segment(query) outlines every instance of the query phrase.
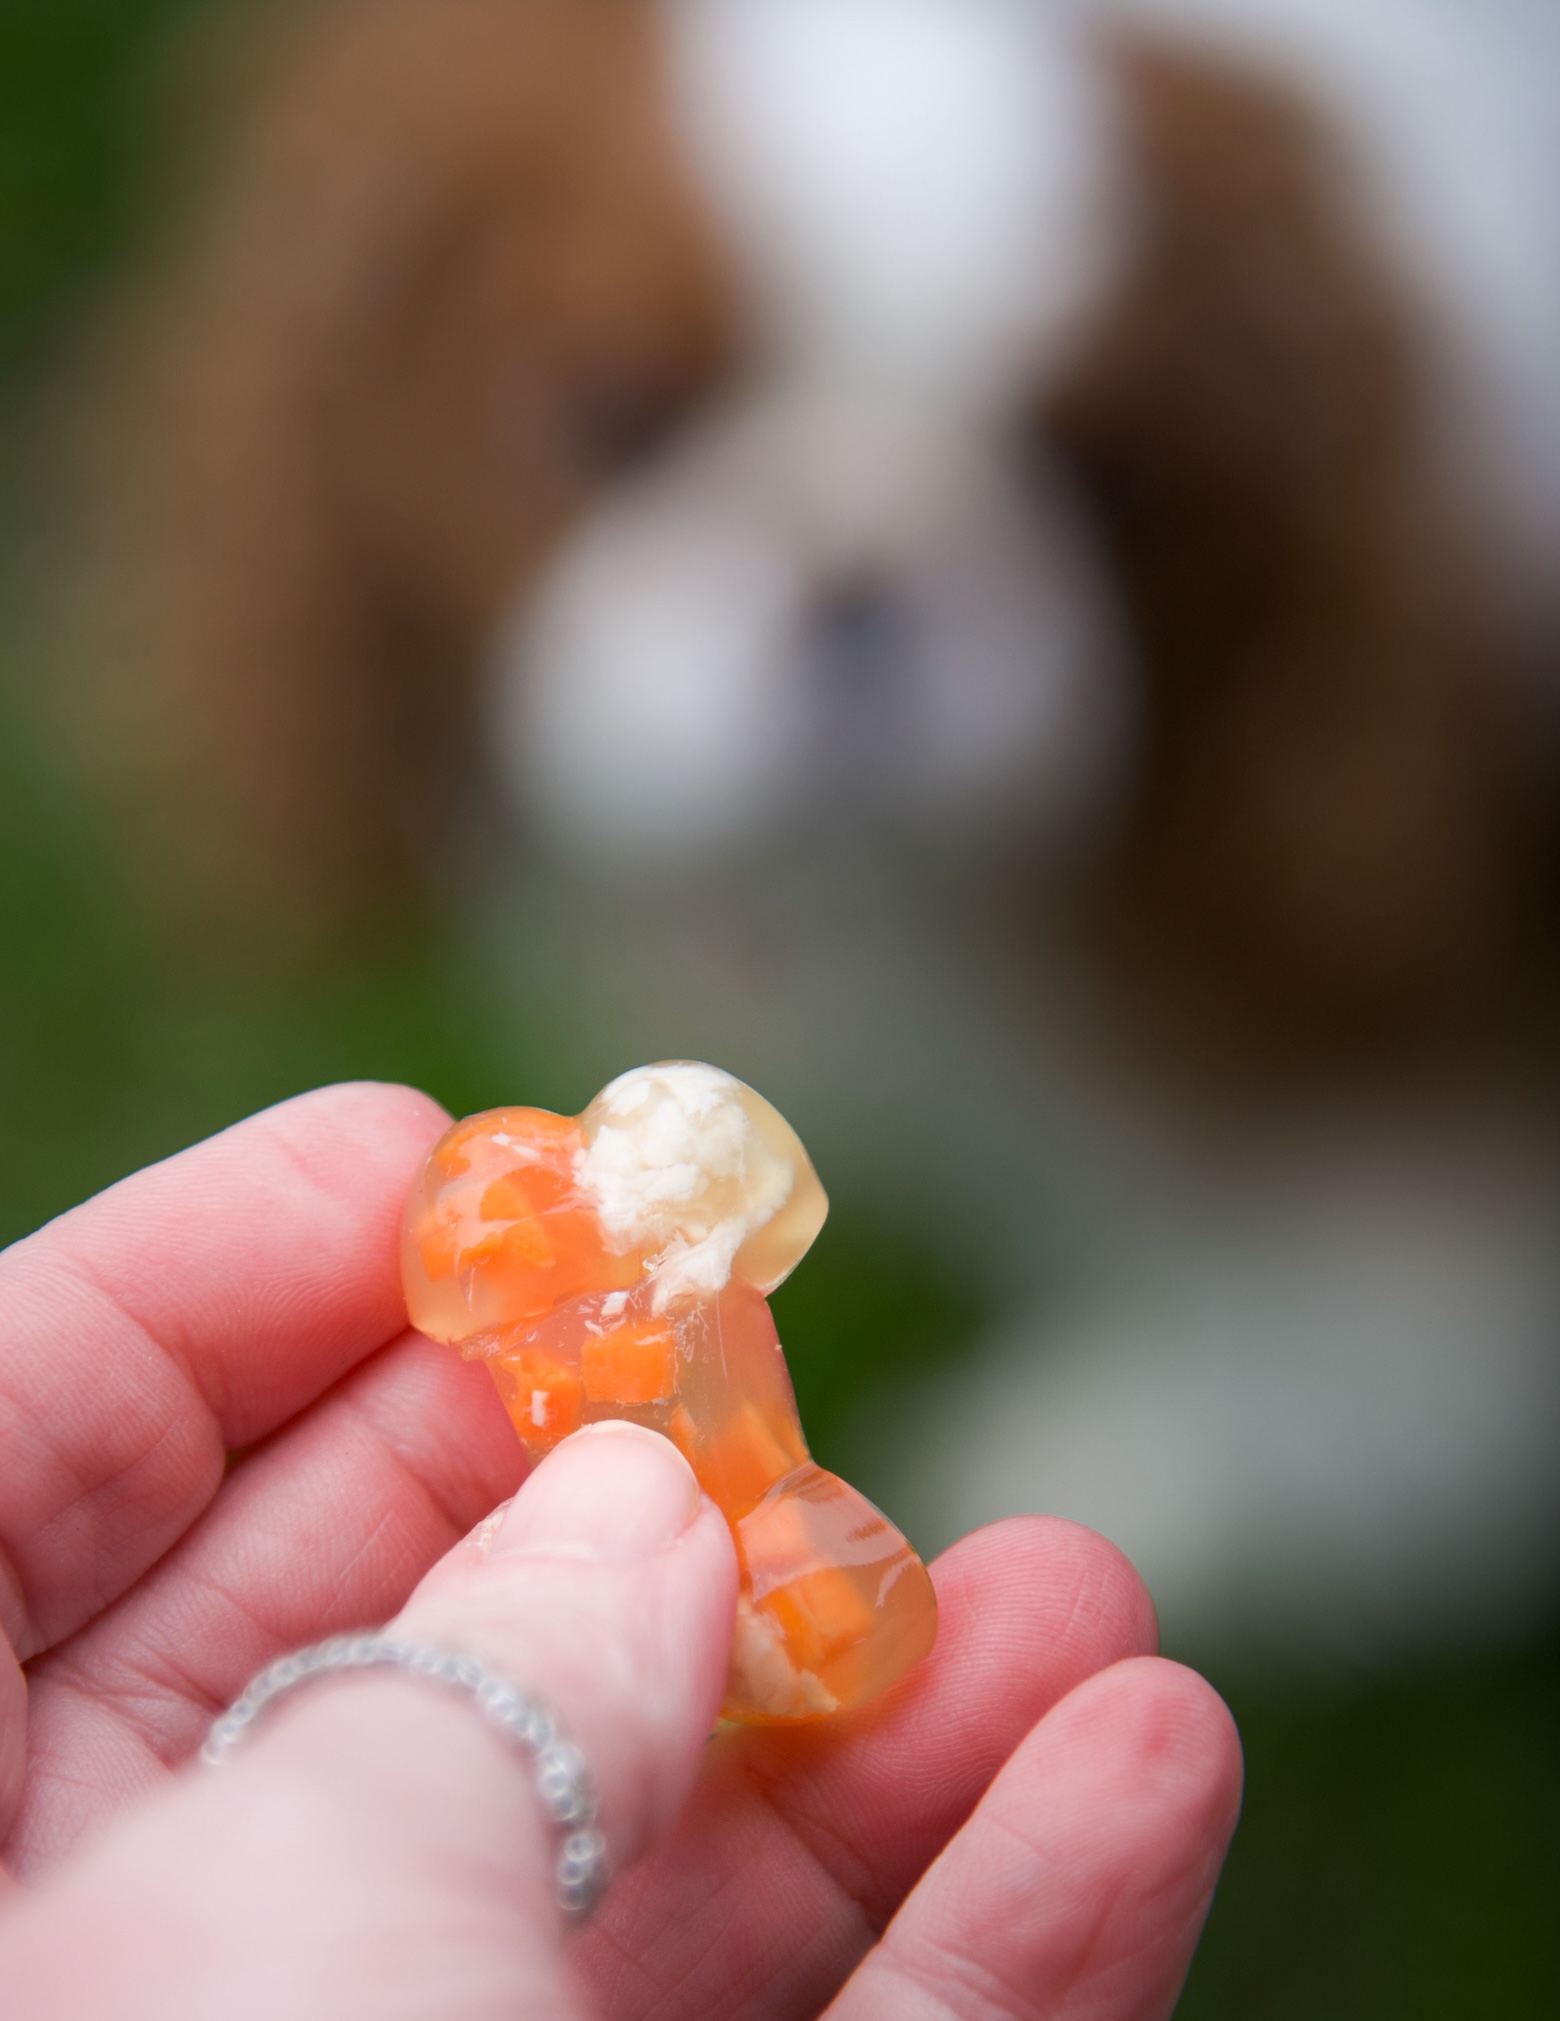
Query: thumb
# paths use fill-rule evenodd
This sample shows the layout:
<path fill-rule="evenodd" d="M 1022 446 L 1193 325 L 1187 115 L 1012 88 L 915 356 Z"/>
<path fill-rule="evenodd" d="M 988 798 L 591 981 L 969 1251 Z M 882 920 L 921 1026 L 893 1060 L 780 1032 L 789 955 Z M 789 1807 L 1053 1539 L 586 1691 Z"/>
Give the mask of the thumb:
<path fill-rule="evenodd" d="M 395 1625 L 398 1633 L 475 1652 L 551 1706 L 595 1770 L 603 1828 L 615 1868 L 636 1857 L 680 1812 L 719 1709 L 727 1670 L 736 1595 L 736 1562 L 728 1528 L 671 1442 L 627 1422 L 607 1421 L 578 1432 L 547 1457 L 513 1501 L 428 1573 Z"/>
<path fill-rule="evenodd" d="M 166 1796 L 127 1819 L 0 1924 L 0 1973 L 15 2016 L 256 2016 L 345 2021 L 371 2016 L 574 2016 L 589 2011 L 566 1962 L 552 1871 L 557 1846 L 535 1796 L 533 1764 L 485 1723 L 469 1700 L 394 1669 L 320 1678 L 276 1706 L 222 1773 L 186 1777 Z M 533 1474 L 514 1501 L 433 1569 L 393 1626 L 396 1635 L 461 1650 L 546 1703 L 595 1771 L 601 1827 L 616 1868 L 634 1858 L 683 1806 L 719 1706 L 735 1604 L 737 1571 L 729 1531 L 670 1442 L 632 1425 L 608 1422 L 567 1439 Z"/>

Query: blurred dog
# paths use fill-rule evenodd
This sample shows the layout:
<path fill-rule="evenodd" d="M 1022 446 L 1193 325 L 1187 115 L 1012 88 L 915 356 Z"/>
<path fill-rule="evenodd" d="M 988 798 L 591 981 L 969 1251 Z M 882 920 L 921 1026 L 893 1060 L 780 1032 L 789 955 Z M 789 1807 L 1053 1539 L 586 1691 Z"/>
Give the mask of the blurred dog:
<path fill-rule="evenodd" d="M 1528 1604 L 1556 1569 L 1540 1549 L 1560 1428 L 1550 1346 L 1560 1309 L 1543 1230 L 1560 1181 L 1499 1100 L 1323 1125 L 1266 1110 L 1217 1142 L 1129 1087 L 1093 1042 L 1098 987 L 1166 1059 L 1335 1098 L 1353 1072 L 1502 1058 L 1544 961 L 1560 434 L 1551 360 L 1560 325 L 1555 129 L 1538 89 L 1541 11 L 1353 0 L 325 0 L 280 30 L 239 96 L 196 222 L 140 310 L 110 529 L 138 623 L 111 719 L 152 762 L 203 870 L 328 916 L 420 877 L 466 890 L 475 932 L 523 947 L 534 995 L 552 936 L 585 971 L 611 1049 L 714 1052 L 775 1089 L 835 1170 L 911 1188 L 929 1226 L 970 1231 L 1025 1286 L 1047 1226 L 1063 1321 L 1034 1321 L 900 1426 L 879 1478 L 930 1535 L 1012 1506 L 1063 1506 L 1145 1551 L 1175 1614 L 1238 1614 L 1264 1593 L 1307 1632 L 1328 1611 L 1367 1638 L 1393 1611 L 1446 1618 L 1455 1592 Z M 541 907 L 503 911 L 545 861 Z"/>
<path fill-rule="evenodd" d="M 1188 1042 L 1334 1054 L 1473 1023 L 1511 984 L 1536 869 L 1545 705 L 1533 664 L 1548 642 L 1533 590 L 1554 519 L 1547 209 L 1511 145 L 1512 98 L 1478 14 L 1455 35 L 1414 8 L 1184 0 L 1066 6 L 1042 0 L 801 0 L 347 0 L 289 22 L 250 81 L 179 268 L 142 315 L 139 432 L 120 437 L 121 548 L 151 646 L 124 731 L 193 813 L 200 851 L 325 908 L 389 887 L 436 859 L 460 812 L 505 772 L 536 826 L 612 854 L 712 854 L 849 815 L 963 846 L 972 830 L 1011 859 L 1083 832 L 1093 911 L 1118 972 Z"/>

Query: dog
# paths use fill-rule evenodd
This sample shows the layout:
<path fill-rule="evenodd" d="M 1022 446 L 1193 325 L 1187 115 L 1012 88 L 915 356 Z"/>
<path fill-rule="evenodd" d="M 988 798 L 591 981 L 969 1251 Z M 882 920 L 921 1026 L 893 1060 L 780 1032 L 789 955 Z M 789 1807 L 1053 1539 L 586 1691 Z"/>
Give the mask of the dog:
<path fill-rule="evenodd" d="M 1479 1202 L 1519 1196 L 1513 1228 L 1542 1225 L 1547 1157 L 1494 1078 L 1542 1000 L 1550 898 L 1560 428 L 1548 361 L 1560 320 L 1549 118 L 1516 9 L 1264 0 L 337 0 L 285 24 L 249 71 L 201 205 L 127 324 L 105 523 L 135 628 L 101 712 L 151 766 L 186 856 L 218 883 L 330 921 L 416 884 L 464 891 L 473 931 L 526 948 L 527 989 L 567 970 L 608 1045 L 732 1058 L 804 1115 L 823 1153 L 1031 1273 L 1036 1222 L 1114 1230 L 1154 1285 L 1166 1227 L 1203 1288 L 1243 1282 L 1288 1227 L 1301 1261 L 1264 1277 L 1270 1317 L 1325 1280 L 1342 1303 L 1314 1326 L 1252 1324 L 1253 1352 L 1292 1364 L 1318 1426 L 1286 1535 L 1331 1605 L 1341 1589 L 1336 1466 L 1354 1466 L 1328 1420 L 1371 1424 L 1312 1347 L 1329 1332 L 1407 1399 L 1466 1395 L 1430 1364 L 1469 1374 L 1466 1328 L 1399 1330 L 1330 1205 L 1360 1171 L 1386 1173 L 1369 1213 L 1406 1214 L 1461 1287 L 1514 1284 L 1486 1421 L 1441 1509 L 1496 1508 L 1484 1537 L 1527 1533 L 1553 1437 L 1545 1352 L 1552 1292 L 1535 1244 L 1508 1258 Z M 926 1530 L 969 1516 L 1081 1493 L 1038 1434 L 1064 1385 L 1077 1449 L 1102 1456 L 1087 1513 L 1130 1541 L 1166 1537 L 1165 1591 L 1230 1594 L 1208 1534 L 1262 1533 L 1227 1483 L 1295 1403 L 1172 1339 L 1156 1365 L 1185 1410 L 1160 1414 L 1168 1480 L 1205 1482 L 1205 1504 L 1145 1503 L 1118 1403 L 1154 1326 L 1120 1318 L 1105 1351 L 1102 1278 L 1083 1275 L 1076 1353 L 1018 1318 L 965 1384 L 960 1448 L 1007 1454 L 981 1473 L 928 1460 L 945 1397 L 897 1440 L 944 1489 Z M 1403 1410 L 1403 1512 L 1435 1502 L 1436 1455 L 1470 1418 L 1457 1404 Z M 1398 1146 L 1457 1170 L 1470 1083 L 1489 1191 L 1421 1200 Z M 1393 1528 L 1353 1620 L 1379 1619 L 1384 1588 L 1424 1589 L 1419 1515 Z M 1184 1087 L 1240 1091 L 1233 1136 L 1182 1125 Z M 1175 1425 L 1229 1421 L 1224 1461 Z M 1273 1551 L 1254 1560 L 1274 1594 L 1302 1591 Z M 1298 1206 L 1271 1174 L 1290 1154 L 1308 1185 Z M 1349 1092 L 1357 1108 L 1335 1129 L 1314 1116 Z"/>
<path fill-rule="evenodd" d="M 1219 1048 L 1336 1054 L 1475 1024 L 1510 985 L 1541 859 L 1552 612 L 1539 606 L 1555 524 L 1543 204 L 1458 105 L 1498 123 L 1509 109 L 1454 37 L 1449 55 L 1419 10 L 1204 0 L 783 5 L 777 0 L 400 0 L 319 7 L 260 68 L 181 273 L 144 318 L 155 389 L 126 448 L 128 580 L 149 586 L 153 669 L 127 734 L 161 766 L 163 800 L 197 799 L 197 829 L 297 904 L 332 909 L 414 877 L 495 773 L 543 832 L 651 822 L 654 773 L 668 782 L 662 841 L 723 790 L 750 838 L 775 819 L 817 824 L 819 786 L 936 838 L 998 826 L 1002 848 L 1084 832 L 1092 909 L 1132 998 Z M 626 558 L 637 509 L 703 635 L 677 636 L 670 592 L 618 622 L 609 549 Z M 702 727 L 630 781 L 611 739 L 671 729 L 679 707 Z M 623 607 L 658 568 L 624 560 Z"/>

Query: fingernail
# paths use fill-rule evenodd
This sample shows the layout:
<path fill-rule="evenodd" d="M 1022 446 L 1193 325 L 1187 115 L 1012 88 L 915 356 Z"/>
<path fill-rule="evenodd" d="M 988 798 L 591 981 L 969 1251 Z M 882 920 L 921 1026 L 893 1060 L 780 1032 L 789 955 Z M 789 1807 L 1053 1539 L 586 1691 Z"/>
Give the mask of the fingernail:
<path fill-rule="evenodd" d="M 493 1509 L 464 1539 L 465 1546 L 481 1556 L 486 1555 L 494 1539 L 505 1521 L 512 1506 L 514 1497 L 510 1497 Z"/>
<path fill-rule="evenodd" d="M 537 1469 L 521 1489 L 487 1549 L 488 1560 L 521 1556 L 570 1557 L 594 1561 L 630 1561 L 648 1557 L 676 1542 L 689 1529 L 700 1507 L 700 1490 L 690 1467 L 671 1443 L 656 1433 L 626 1422 L 609 1421 L 584 1429 L 564 1441 Z"/>

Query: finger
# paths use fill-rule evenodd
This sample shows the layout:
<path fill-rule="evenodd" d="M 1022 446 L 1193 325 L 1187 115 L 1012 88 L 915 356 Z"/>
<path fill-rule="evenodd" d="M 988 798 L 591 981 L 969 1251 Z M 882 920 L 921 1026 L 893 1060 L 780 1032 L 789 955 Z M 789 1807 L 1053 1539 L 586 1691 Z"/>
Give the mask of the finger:
<path fill-rule="evenodd" d="M 1241 1787 L 1241 1753 L 1233 1721 L 1213 1690 L 1193 1673 L 1159 1659 L 1118 1664 L 1082 1685 L 1048 1715 L 1000 1774 L 974 1816 L 927 1875 L 828 2014 L 837 2021 L 1048 2021 L 1048 2016 L 1087 2015 L 1098 2021 L 1151 2021 L 1170 2014 L 1178 1996 L 1237 1820 Z"/>
<path fill-rule="evenodd" d="M 684 1804 L 723 1695 L 736 1601 L 736 1558 L 729 1531 L 676 1450 L 657 1434 L 612 1420 L 573 1435 L 534 1474 L 483 1548 L 452 1553 L 424 1580 L 401 1619 L 411 1633 L 482 1648 L 506 1671 L 533 1684 L 558 1708 L 602 1781 L 604 1824 L 620 1867 L 669 1826 Z M 655 1556 L 673 1535 L 683 1549 L 659 1565 Z M 654 1598 L 645 1582 L 656 1575 L 665 1590 Z"/>
<path fill-rule="evenodd" d="M 460 1699 L 390 1672 L 317 1683 L 281 1709 L 221 1775 L 183 1778 L 169 1795 L 128 1818 L 0 1925 L 0 1974 L 13 2020 L 153 2013 L 170 2021 L 238 2012 L 338 2021 L 411 2012 L 472 2021 L 498 2014 L 563 2021 L 586 2012 L 560 1950 L 549 1841 L 534 1798 L 530 1765 Z M 669 1442 L 630 1426 L 605 1425 L 566 1440 L 526 1483 L 484 1551 L 459 1546 L 419 1588 L 398 1624 L 407 1632 L 461 1646 L 549 1699 L 595 1766 L 613 1859 L 624 1863 L 672 1817 L 691 1783 L 720 1698 L 735 1606 L 736 1568 L 729 1532 Z"/>
<path fill-rule="evenodd" d="M 32 1666 L 27 1790 L 6 1854 L 19 1871 L 31 1874 L 69 1850 L 84 1830 L 153 1787 L 197 1748 L 214 1713 L 237 1696 L 247 1679 L 281 1652 L 339 1631 L 381 1623 L 397 1610 L 436 1559 L 519 1482 L 523 1457 L 486 1371 L 408 1332 L 235 1469 L 211 1506 L 153 1572 L 89 1626 Z"/>
<path fill-rule="evenodd" d="M 245 1446 L 297 1412 L 355 1363 L 405 1327 L 397 1261 L 398 1217 L 418 1160 L 447 1119 L 432 1101 L 409 1090 L 365 1085 L 334 1088 L 285 1103 L 118 1185 L 0 1255 L 0 1447 L 0 1626 L 23 1659 L 63 1638 L 126 1589 L 184 1530 L 218 1490 L 226 1447 Z"/>
<path fill-rule="evenodd" d="M 991 1526 L 958 1544 L 932 1567 L 941 1609 L 937 1645 L 928 1660 L 878 1704 L 814 1729 L 724 1735 L 679 1829 L 613 1896 L 582 1944 L 582 1960 L 614 2021 L 682 2014 L 716 2021 L 752 2012 L 761 1990 L 766 2017 L 813 2016 L 826 2004 L 879 1934 L 929 1862 L 964 1822 L 993 1776 L 1039 1718 L 1080 1681 L 1108 1665 L 1158 1646 L 1153 1608 L 1141 1581 L 1121 1554 L 1094 1533 L 1056 1519 L 1023 1518 Z"/>

